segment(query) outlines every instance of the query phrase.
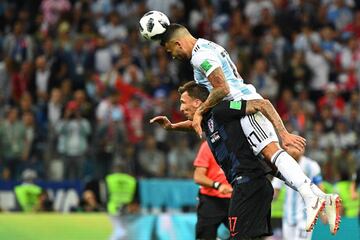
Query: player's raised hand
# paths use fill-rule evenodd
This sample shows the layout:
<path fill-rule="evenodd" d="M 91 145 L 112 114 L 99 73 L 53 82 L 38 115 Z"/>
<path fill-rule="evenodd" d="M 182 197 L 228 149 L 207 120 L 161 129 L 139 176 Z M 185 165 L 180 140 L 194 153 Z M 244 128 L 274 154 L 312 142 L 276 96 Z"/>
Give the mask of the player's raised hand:
<path fill-rule="evenodd" d="M 201 122 L 203 117 L 202 116 L 199 112 L 195 112 L 194 117 L 193 115 L 192 126 L 195 131 L 199 136 L 201 139 L 202 137 L 202 131 Z"/>
<path fill-rule="evenodd" d="M 149 121 L 151 124 L 156 122 L 157 123 L 163 127 L 164 129 L 168 130 L 172 129 L 172 124 L 170 120 L 165 116 L 157 116 L 153 118 Z"/>
<path fill-rule="evenodd" d="M 294 134 L 288 133 L 284 133 L 286 134 L 281 135 L 282 144 L 285 149 L 291 146 L 296 148 L 299 151 L 304 151 L 304 149 L 306 145 L 306 139 L 300 136 Z"/>

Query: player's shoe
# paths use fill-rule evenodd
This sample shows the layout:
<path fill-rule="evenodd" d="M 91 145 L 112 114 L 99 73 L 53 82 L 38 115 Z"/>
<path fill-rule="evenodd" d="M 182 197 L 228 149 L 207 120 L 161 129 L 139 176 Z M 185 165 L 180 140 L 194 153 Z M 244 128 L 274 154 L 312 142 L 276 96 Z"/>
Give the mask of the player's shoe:
<path fill-rule="evenodd" d="M 307 232 L 311 232 L 313 229 L 315 225 L 318 218 L 319 213 L 325 208 L 326 201 L 324 198 L 318 197 L 314 197 L 310 200 L 306 201 L 306 217 L 307 215 L 306 224 L 306 230 Z"/>
<path fill-rule="evenodd" d="M 331 234 L 335 235 L 339 228 L 339 227 L 341 220 L 340 212 L 341 204 L 341 199 L 339 195 L 337 194 L 328 194 L 327 193 L 326 198 L 325 212 L 327 216 Z"/>

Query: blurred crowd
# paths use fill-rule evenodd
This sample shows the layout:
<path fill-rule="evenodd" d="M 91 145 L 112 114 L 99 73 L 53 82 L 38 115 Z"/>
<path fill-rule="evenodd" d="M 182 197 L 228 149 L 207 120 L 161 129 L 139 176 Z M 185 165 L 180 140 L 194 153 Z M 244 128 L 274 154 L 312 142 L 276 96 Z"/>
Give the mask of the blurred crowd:
<path fill-rule="evenodd" d="M 143 40 L 138 32 L 138 21 L 147 10 L 159 10 L 166 14 L 171 21 L 186 25 L 195 36 L 215 41 L 227 49 L 246 83 L 252 83 L 264 97 L 270 99 L 291 131 L 295 131 L 307 139 L 307 155 L 320 163 L 325 180 L 332 182 L 350 178 L 360 166 L 360 9 L 359 1 L 349 0 L 181 0 L 0 0 L 0 180 L 18 179 L 24 169 L 34 169 L 42 179 L 53 180 L 100 179 L 107 175 L 114 164 L 121 164 L 136 177 L 188 178 L 192 176 L 192 162 L 198 149 L 199 139 L 193 134 L 167 132 L 158 126 L 150 126 L 148 120 L 155 115 L 167 115 L 173 121 L 184 120 L 179 108 L 177 88 L 181 83 L 192 80 L 192 69 L 189 64 L 172 60 L 157 43 Z"/>

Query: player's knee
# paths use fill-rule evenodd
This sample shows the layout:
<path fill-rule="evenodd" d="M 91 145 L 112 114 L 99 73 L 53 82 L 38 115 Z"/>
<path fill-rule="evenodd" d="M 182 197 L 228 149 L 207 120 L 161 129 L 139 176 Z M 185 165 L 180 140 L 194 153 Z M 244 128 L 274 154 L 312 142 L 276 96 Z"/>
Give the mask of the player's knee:
<path fill-rule="evenodd" d="M 278 142 L 270 142 L 261 152 L 261 153 L 267 161 L 271 161 L 271 160 L 276 153 L 280 150 L 282 150 Z"/>

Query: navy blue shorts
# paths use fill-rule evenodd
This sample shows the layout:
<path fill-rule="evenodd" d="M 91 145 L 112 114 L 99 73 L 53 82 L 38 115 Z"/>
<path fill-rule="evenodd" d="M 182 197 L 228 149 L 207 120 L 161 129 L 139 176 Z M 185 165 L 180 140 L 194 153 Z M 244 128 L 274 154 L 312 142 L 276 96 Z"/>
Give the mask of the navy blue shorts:
<path fill-rule="evenodd" d="M 273 188 L 270 181 L 264 176 L 263 176 L 246 181 L 235 181 L 233 184 L 233 192 L 229 209 L 229 226 L 231 239 L 249 239 L 272 235 L 272 230 L 270 222 L 271 218 L 271 204 L 273 197 Z"/>

